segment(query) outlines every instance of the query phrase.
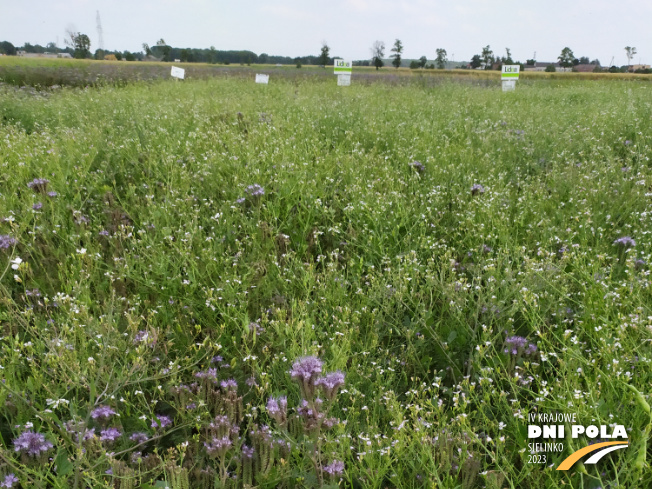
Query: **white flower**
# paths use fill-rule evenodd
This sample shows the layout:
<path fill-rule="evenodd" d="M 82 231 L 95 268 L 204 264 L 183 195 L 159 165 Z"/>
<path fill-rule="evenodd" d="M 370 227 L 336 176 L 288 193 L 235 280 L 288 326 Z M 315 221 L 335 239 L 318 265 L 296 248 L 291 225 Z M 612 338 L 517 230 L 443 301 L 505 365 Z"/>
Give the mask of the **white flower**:
<path fill-rule="evenodd" d="M 87 251 L 85 248 L 81 248 L 76 250 L 78 254 L 85 255 Z"/>
<path fill-rule="evenodd" d="M 65 399 L 55 399 L 57 400 L 50 399 L 46 399 L 46 402 L 48 406 L 52 406 L 52 409 L 57 409 L 61 403 L 67 406 L 69 403 L 69 401 Z"/>
<path fill-rule="evenodd" d="M 23 261 L 20 257 L 16 257 L 15 259 L 11 260 L 12 265 L 11 266 L 12 269 L 17 271 L 20 265 Z"/>

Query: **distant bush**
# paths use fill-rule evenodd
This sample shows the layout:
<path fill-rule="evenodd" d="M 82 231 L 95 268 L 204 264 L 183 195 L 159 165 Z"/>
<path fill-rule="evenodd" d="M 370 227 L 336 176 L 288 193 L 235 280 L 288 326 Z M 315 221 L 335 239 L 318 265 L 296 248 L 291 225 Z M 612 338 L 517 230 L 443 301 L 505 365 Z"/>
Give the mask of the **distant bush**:
<path fill-rule="evenodd" d="M 556 67 L 553 65 L 548 65 L 545 70 L 545 72 L 556 72 Z"/>

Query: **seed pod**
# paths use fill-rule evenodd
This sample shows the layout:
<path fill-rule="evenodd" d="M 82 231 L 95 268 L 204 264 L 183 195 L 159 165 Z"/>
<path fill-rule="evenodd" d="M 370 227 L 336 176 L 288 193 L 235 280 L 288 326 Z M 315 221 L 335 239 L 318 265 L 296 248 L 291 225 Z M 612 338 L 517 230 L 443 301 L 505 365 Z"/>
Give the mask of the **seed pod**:
<path fill-rule="evenodd" d="M 641 430 L 641 439 L 639 449 L 634 464 L 635 469 L 642 471 L 645 467 L 646 463 L 647 447 L 647 442 L 648 434 L 646 430 Z"/>
<path fill-rule="evenodd" d="M 633 386 L 629 384 L 625 384 L 627 388 L 628 388 L 635 394 L 635 398 L 638 405 L 650 416 L 651 410 L 650 406 L 646 400 L 644 395 L 640 392 Z"/>

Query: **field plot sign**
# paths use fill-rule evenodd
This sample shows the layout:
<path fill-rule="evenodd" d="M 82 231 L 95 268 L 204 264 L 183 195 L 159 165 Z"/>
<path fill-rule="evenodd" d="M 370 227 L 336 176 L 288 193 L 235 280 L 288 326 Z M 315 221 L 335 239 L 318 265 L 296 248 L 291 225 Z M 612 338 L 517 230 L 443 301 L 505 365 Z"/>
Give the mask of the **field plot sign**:
<path fill-rule="evenodd" d="M 334 61 L 334 75 L 346 74 L 351 75 L 352 71 L 352 63 L 350 60 L 336 59 Z"/>
<path fill-rule="evenodd" d="M 502 82 L 502 91 L 511 91 L 515 90 L 516 81 L 518 80 L 519 76 L 520 69 L 520 65 L 503 65 L 501 78 Z"/>
<path fill-rule="evenodd" d="M 334 74 L 338 76 L 338 86 L 350 86 L 351 82 L 352 67 L 352 63 L 350 60 L 336 59 L 334 61 Z"/>
<path fill-rule="evenodd" d="M 269 75 L 267 74 L 256 74 L 255 82 L 257 83 L 264 84 L 268 84 L 269 80 Z"/>
<path fill-rule="evenodd" d="M 184 69 L 173 66 L 172 65 L 171 72 L 171 76 L 178 79 L 184 79 L 185 75 L 185 71 Z"/>
<path fill-rule="evenodd" d="M 339 74 L 338 77 L 338 86 L 350 86 L 351 84 L 351 75 L 349 74 Z"/>

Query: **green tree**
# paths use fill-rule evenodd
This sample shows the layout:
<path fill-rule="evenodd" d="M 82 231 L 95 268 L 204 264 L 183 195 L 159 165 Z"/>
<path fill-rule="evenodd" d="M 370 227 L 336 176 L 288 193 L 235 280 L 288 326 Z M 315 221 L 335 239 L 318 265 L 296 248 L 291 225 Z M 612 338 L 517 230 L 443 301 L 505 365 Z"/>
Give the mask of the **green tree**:
<path fill-rule="evenodd" d="M 575 57 L 573 51 L 569 47 L 565 47 L 561 52 L 560 56 L 558 58 L 560 65 L 565 68 L 572 67 L 574 63 Z"/>
<path fill-rule="evenodd" d="M 487 46 L 486 46 L 482 49 L 481 58 L 483 64 L 485 69 L 491 69 L 492 66 L 495 60 L 493 53 L 493 52 L 488 44 Z"/>
<path fill-rule="evenodd" d="M 482 59 L 480 55 L 477 54 L 473 56 L 470 63 L 471 67 L 471 68 L 476 69 L 482 66 Z"/>
<path fill-rule="evenodd" d="M 147 43 L 143 43 L 142 46 L 144 52 L 146 56 L 151 56 L 152 54 L 151 48 L 150 47 Z"/>
<path fill-rule="evenodd" d="M 511 56 L 511 51 L 509 48 L 505 48 L 506 50 L 506 56 L 503 60 L 503 64 L 511 65 L 515 64 Z"/>
<path fill-rule="evenodd" d="M 420 68 L 424 68 L 426 66 L 427 62 L 427 57 L 425 56 L 423 56 L 419 58 L 419 62 Z"/>
<path fill-rule="evenodd" d="M 446 65 L 447 59 L 447 54 L 446 50 L 442 48 L 438 48 L 437 50 L 436 48 L 436 55 L 435 63 L 438 69 L 444 69 Z"/>
<path fill-rule="evenodd" d="M 0 42 L 0 53 L 7 55 L 12 55 L 10 56 L 16 55 L 16 49 L 14 45 L 11 42 L 7 41 L 2 41 L 4 42 Z"/>
<path fill-rule="evenodd" d="M 402 42 L 398 39 L 396 39 L 394 44 L 391 50 L 394 54 L 389 57 L 393 58 L 392 65 L 397 69 L 401 66 L 403 47 Z"/>
<path fill-rule="evenodd" d="M 166 62 L 170 60 L 170 56 L 171 46 L 168 45 L 162 37 L 158 42 L 157 40 L 156 46 L 162 55 L 162 61 Z"/>
<path fill-rule="evenodd" d="M 330 49 L 326 42 L 327 41 L 323 41 L 320 54 L 318 59 L 319 65 L 325 68 L 325 67 L 329 62 L 329 57 Z"/>
<path fill-rule="evenodd" d="M 631 65 L 631 61 L 633 58 L 637 53 L 636 47 L 633 47 L 627 46 L 624 48 L 626 52 L 626 56 L 628 60 L 628 66 Z"/>
<path fill-rule="evenodd" d="M 91 43 L 89 38 L 86 34 L 78 33 L 77 34 L 74 39 L 74 47 L 75 51 L 74 56 L 76 58 L 83 59 L 89 57 L 90 53 L 90 49 Z"/>
<path fill-rule="evenodd" d="M 545 71 L 546 72 L 556 72 L 556 69 L 554 65 L 550 64 L 551 65 L 546 66 Z"/>
<path fill-rule="evenodd" d="M 378 40 L 373 43 L 371 50 L 372 58 L 372 62 L 376 69 L 377 70 L 384 66 L 383 58 L 385 53 L 385 45 L 383 41 L 378 41 Z"/>

